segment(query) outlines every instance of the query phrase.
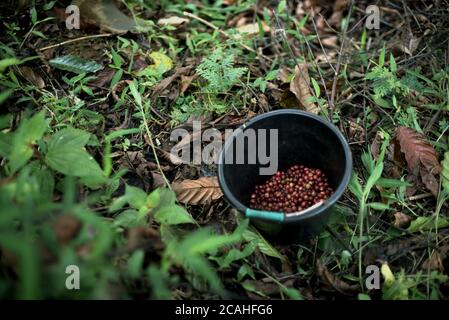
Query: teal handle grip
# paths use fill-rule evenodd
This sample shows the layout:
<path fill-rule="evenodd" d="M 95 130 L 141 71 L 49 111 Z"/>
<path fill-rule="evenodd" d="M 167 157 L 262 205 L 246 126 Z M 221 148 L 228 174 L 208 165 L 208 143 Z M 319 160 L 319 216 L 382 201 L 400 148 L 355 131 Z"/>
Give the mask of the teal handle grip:
<path fill-rule="evenodd" d="M 285 214 L 280 212 L 264 211 L 247 208 L 245 212 L 245 216 L 248 218 L 256 218 L 261 219 L 278 222 L 284 222 L 285 218 Z"/>

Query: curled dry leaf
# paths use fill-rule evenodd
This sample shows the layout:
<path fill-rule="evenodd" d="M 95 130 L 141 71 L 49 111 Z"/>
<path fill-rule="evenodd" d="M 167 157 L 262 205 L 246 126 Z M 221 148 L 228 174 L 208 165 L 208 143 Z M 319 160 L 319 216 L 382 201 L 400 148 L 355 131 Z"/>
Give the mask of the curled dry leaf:
<path fill-rule="evenodd" d="M 157 23 L 158 25 L 163 26 L 169 25 L 172 26 L 178 26 L 185 23 L 189 22 L 189 19 L 176 16 L 171 16 L 171 17 L 159 19 Z"/>
<path fill-rule="evenodd" d="M 115 73 L 115 70 L 111 68 L 106 68 L 100 71 L 99 71 L 97 75 L 95 80 L 89 82 L 88 85 L 93 88 L 103 88 L 109 85 Z"/>
<path fill-rule="evenodd" d="M 398 228 L 407 228 L 410 223 L 412 219 L 410 216 L 401 212 L 395 212 L 394 215 L 394 221 L 393 225 Z"/>
<path fill-rule="evenodd" d="M 19 68 L 20 72 L 24 78 L 28 80 L 39 89 L 43 89 L 45 87 L 45 83 L 41 76 L 37 73 L 31 68 L 27 66 L 20 66 Z"/>
<path fill-rule="evenodd" d="M 443 272 L 444 270 L 443 260 L 440 253 L 438 251 L 434 251 L 431 255 L 431 256 L 426 259 L 423 263 L 422 265 L 422 269 L 426 271 L 431 271 L 435 270 L 436 271 Z"/>
<path fill-rule="evenodd" d="M 180 88 L 180 94 L 182 94 L 186 92 L 192 82 L 197 76 L 196 74 L 189 76 L 185 75 L 181 75 Z"/>
<path fill-rule="evenodd" d="M 162 175 L 158 173 L 152 172 L 153 181 L 152 188 L 155 189 L 160 187 L 164 187 L 165 185 L 165 181 L 162 176 Z"/>
<path fill-rule="evenodd" d="M 238 34 L 234 36 L 235 39 L 239 39 L 243 37 L 248 37 L 259 34 L 260 30 L 259 27 L 259 23 L 252 23 L 250 24 L 246 24 L 236 28 Z M 261 24 L 263 33 L 264 32 L 269 32 L 270 28 L 266 23 L 262 21 Z"/>
<path fill-rule="evenodd" d="M 184 180 L 179 183 L 173 183 L 172 186 L 173 190 L 176 193 L 178 201 L 185 204 L 191 204 L 195 205 L 208 203 L 214 200 L 221 198 L 223 194 L 219 186 L 218 180 L 216 176 L 210 177 L 202 177 L 196 180 Z"/>
<path fill-rule="evenodd" d="M 301 104 L 306 111 L 317 114 L 319 111 L 315 103 L 310 101 L 310 99 L 312 96 L 310 89 L 310 79 L 308 71 L 307 64 L 303 63 L 296 66 L 294 76 L 290 83 L 290 91 L 294 93 L 294 94 Z"/>
<path fill-rule="evenodd" d="M 396 138 L 399 143 L 402 153 L 404 153 L 410 175 L 411 174 L 415 176 L 420 176 L 422 181 L 428 190 L 435 196 L 438 194 L 438 190 L 439 184 L 436 175 L 440 174 L 441 168 L 434 147 L 427 141 L 425 136 L 421 133 L 419 133 L 413 129 L 405 127 L 399 127 L 396 131 Z"/>
<path fill-rule="evenodd" d="M 343 11 L 344 11 L 348 4 L 348 0 L 335 0 L 333 6 L 333 13 L 328 22 L 331 26 L 334 26 L 339 27 L 342 20 L 343 15 Z"/>
<path fill-rule="evenodd" d="M 343 294 L 347 295 L 351 295 L 359 291 L 359 285 L 351 285 L 344 281 L 340 279 L 334 274 L 328 270 L 326 266 L 325 266 L 319 261 L 317 261 L 317 273 L 319 277 L 329 289 L 333 289 Z"/>

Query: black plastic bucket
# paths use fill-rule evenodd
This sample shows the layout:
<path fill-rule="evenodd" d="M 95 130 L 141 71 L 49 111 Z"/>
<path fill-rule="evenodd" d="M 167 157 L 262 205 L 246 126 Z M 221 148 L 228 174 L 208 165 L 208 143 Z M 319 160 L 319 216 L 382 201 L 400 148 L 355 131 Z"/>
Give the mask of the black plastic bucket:
<path fill-rule="evenodd" d="M 334 125 L 318 116 L 302 111 L 291 109 L 285 109 L 270 112 L 254 117 L 238 129 L 227 139 L 219 157 L 218 172 L 220 186 L 227 201 L 235 208 L 250 219 L 252 223 L 273 240 L 280 242 L 301 242 L 320 232 L 325 225 L 332 211 L 334 205 L 342 195 L 349 182 L 352 170 L 352 158 L 350 149 L 346 140 L 340 132 Z M 259 160 L 251 161 L 247 155 L 248 149 L 258 151 L 261 145 L 256 134 L 257 143 L 246 138 L 250 132 L 244 133 L 249 129 L 256 133 L 265 129 L 266 137 L 262 142 L 265 146 L 268 155 L 272 141 L 268 138 L 270 129 L 277 129 L 277 170 L 284 171 L 294 165 L 302 165 L 312 168 L 319 168 L 325 173 L 334 192 L 326 201 L 300 212 L 288 213 L 254 210 L 249 208 L 250 198 L 257 184 L 261 184 L 269 179 L 271 175 L 260 175 L 260 169 L 264 167 Z M 245 153 L 244 162 L 236 163 L 236 155 Z M 244 140 L 242 148 L 235 147 Z"/>

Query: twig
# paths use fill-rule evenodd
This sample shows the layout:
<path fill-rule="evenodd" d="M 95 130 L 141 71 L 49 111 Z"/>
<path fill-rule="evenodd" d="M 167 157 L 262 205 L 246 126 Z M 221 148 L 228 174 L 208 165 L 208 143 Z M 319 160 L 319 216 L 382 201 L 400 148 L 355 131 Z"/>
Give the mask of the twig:
<path fill-rule="evenodd" d="M 38 51 L 44 51 L 49 49 L 58 47 L 71 43 L 85 40 L 90 39 L 104 37 L 108 37 L 114 34 L 110 33 L 106 33 L 108 34 L 103 34 L 91 35 L 78 38 L 69 40 L 55 44 L 51 45 L 41 48 L 38 49 Z"/>
<path fill-rule="evenodd" d="M 335 71 L 332 88 L 331 95 L 329 103 L 331 116 L 329 117 L 332 118 L 332 114 L 335 109 L 335 98 L 337 86 L 338 77 L 341 64 L 343 49 L 345 47 L 346 41 L 346 36 L 349 24 L 353 9 L 354 2 L 352 1 L 351 0 L 347 18 L 342 36 L 342 41 L 339 52 L 336 66 Z"/>
<path fill-rule="evenodd" d="M 410 201 L 418 200 L 426 198 L 433 196 L 433 194 L 431 193 L 423 193 L 425 194 L 414 195 L 416 196 L 411 196 L 407 199 Z"/>

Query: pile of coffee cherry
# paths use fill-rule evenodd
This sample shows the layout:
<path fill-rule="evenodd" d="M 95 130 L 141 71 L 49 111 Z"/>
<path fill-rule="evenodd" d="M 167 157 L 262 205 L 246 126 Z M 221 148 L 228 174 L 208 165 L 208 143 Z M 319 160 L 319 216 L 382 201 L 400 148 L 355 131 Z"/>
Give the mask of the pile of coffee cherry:
<path fill-rule="evenodd" d="M 320 169 L 314 169 L 308 168 L 302 165 L 294 165 L 285 172 L 279 171 L 274 174 L 267 182 L 261 185 L 257 185 L 254 192 L 251 196 L 250 201 L 250 207 L 253 209 L 271 211 L 276 211 L 288 213 L 301 211 L 310 207 L 319 202 L 326 200 L 331 195 L 333 191 L 329 184 L 325 175 Z"/>

